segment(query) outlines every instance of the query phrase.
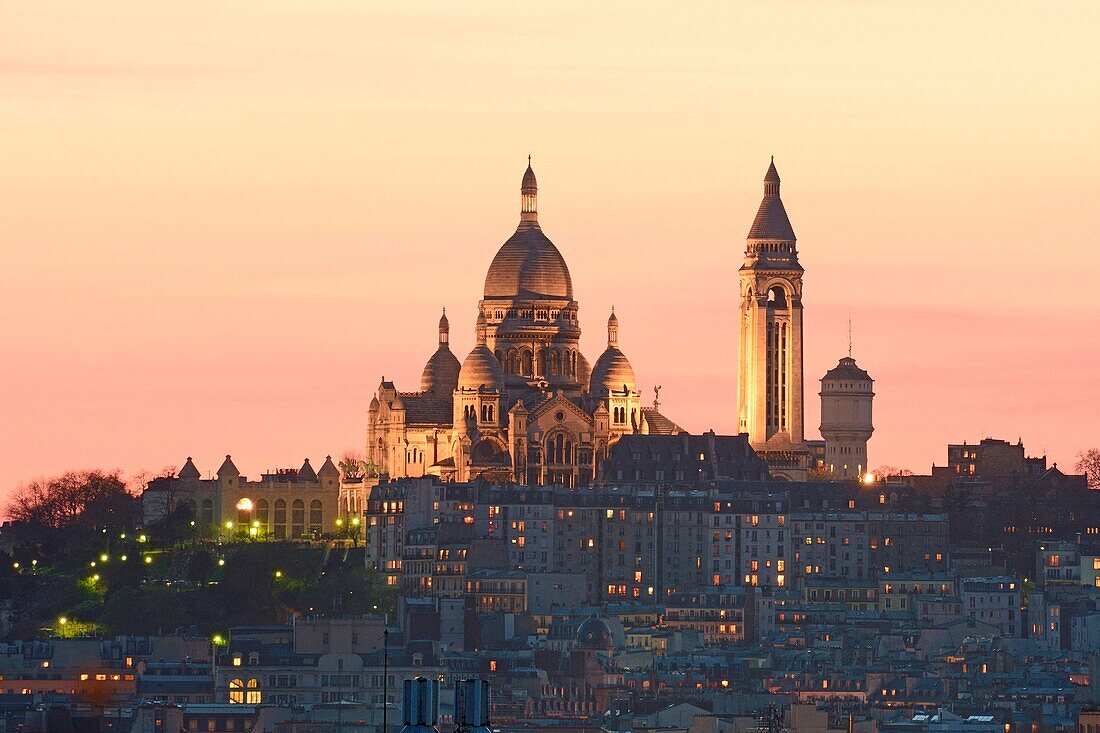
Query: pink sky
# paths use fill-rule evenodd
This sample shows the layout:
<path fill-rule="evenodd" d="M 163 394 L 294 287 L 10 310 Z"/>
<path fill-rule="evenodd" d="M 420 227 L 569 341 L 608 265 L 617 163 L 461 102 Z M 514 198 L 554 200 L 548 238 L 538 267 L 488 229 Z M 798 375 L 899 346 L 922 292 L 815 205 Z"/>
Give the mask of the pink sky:
<path fill-rule="evenodd" d="M 229 452 L 248 476 L 361 445 L 369 399 L 382 374 L 413 390 L 434 344 L 439 308 L 447 306 L 460 359 L 472 346 L 474 311 L 490 259 L 518 222 L 519 180 L 529 151 L 540 183 L 540 220 L 571 266 L 590 361 L 604 348 L 606 313 L 615 304 L 624 348 L 646 392 L 662 383 L 662 410 L 692 431 L 735 429 L 736 277 L 769 156 L 774 153 L 805 269 L 807 433 L 816 436 L 818 378 L 846 352 L 846 321 L 853 318 L 856 357 L 877 381 L 871 461 L 925 470 L 945 460 L 945 443 L 991 436 L 1017 440 L 1068 468 L 1077 452 L 1100 442 L 1100 290 L 1094 282 L 1100 270 L 1100 94 L 1100 6 L 1095 3 L 720 3 L 692 6 L 495 3 L 375 6 L 360 2 L 0 2 L 0 350 L 0 493 L 34 477 L 80 467 L 158 469 L 192 456 L 205 474 Z"/>

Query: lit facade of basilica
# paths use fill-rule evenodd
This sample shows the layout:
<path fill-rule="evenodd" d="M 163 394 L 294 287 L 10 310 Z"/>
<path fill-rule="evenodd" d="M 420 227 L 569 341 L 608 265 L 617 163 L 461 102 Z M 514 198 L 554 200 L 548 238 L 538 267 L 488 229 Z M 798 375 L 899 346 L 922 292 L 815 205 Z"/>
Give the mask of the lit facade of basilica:
<path fill-rule="evenodd" d="M 466 481 L 476 477 L 527 484 L 589 485 L 611 446 L 625 434 L 676 434 L 682 429 L 659 412 L 657 403 L 644 407 L 632 366 L 618 346 L 618 317 L 612 312 L 607 323 L 607 347 L 592 367 L 581 351 L 579 310 L 566 261 L 538 223 L 536 177 L 529 164 L 522 180 L 520 222 L 515 232 L 498 250 L 487 273 L 475 323 L 476 345 L 460 364 L 450 349 L 447 313 L 440 318 L 438 347 L 425 366 L 418 392 L 399 391 L 393 382 L 383 379 L 370 405 L 365 454 L 381 473 L 392 478 L 437 475 L 446 480 Z"/>
<path fill-rule="evenodd" d="M 607 322 L 607 347 L 592 367 L 581 351 L 579 310 L 566 261 L 538 224 L 536 178 L 529 164 L 522 180 L 520 222 L 515 232 L 498 250 L 487 273 L 475 323 L 476 345 L 461 363 L 450 350 L 448 316 L 440 318 L 438 347 L 424 368 L 418 392 L 399 391 L 393 382 L 383 379 L 369 407 L 365 455 L 381 475 L 394 478 L 436 475 L 446 480 L 467 481 L 476 477 L 534 485 L 584 486 L 596 481 L 612 446 L 624 435 L 670 435 L 684 431 L 658 411 L 659 403 L 644 407 L 632 366 L 618 346 L 619 320 L 613 311 Z M 747 238 L 744 262 L 739 271 L 739 359 L 737 379 L 738 427 L 777 480 L 807 480 L 812 472 L 834 478 L 859 478 L 868 465 L 866 444 L 871 435 L 872 380 L 848 357 L 822 379 L 822 441 L 807 441 L 804 428 L 802 276 L 796 238 L 780 196 L 780 179 L 773 161 L 765 176 L 763 197 Z"/>

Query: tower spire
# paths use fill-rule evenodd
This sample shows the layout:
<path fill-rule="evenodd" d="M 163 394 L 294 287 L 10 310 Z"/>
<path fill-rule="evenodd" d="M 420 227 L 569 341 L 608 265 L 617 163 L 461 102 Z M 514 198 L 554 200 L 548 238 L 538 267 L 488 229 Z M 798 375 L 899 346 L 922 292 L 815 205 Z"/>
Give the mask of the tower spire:
<path fill-rule="evenodd" d="M 850 315 L 848 321 L 848 357 L 851 358 L 852 354 L 852 323 Z"/>

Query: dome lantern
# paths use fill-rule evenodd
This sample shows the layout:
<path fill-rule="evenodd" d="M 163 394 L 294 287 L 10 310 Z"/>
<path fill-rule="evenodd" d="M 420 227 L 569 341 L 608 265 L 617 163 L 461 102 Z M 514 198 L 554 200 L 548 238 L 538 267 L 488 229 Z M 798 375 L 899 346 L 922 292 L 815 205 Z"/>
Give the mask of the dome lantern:
<path fill-rule="evenodd" d="M 442 347 L 449 345 L 449 322 L 446 315 L 446 310 L 444 306 L 442 315 L 439 322 L 439 340 L 438 345 Z"/>
<path fill-rule="evenodd" d="M 528 159 L 528 166 L 523 176 L 521 184 L 521 222 L 528 222 L 537 224 L 537 184 L 535 175 L 531 166 L 531 157 L 529 154 Z"/>

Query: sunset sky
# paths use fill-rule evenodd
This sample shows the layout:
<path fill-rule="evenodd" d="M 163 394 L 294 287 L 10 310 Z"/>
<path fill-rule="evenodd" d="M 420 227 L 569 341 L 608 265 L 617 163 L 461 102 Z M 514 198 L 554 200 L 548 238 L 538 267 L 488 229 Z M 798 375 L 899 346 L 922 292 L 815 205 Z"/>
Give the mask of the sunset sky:
<path fill-rule="evenodd" d="M 691 430 L 736 430 L 737 274 L 770 155 L 774 155 L 805 269 L 807 434 L 817 438 L 819 378 L 847 352 L 847 321 L 853 320 L 854 357 L 877 380 L 871 461 L 925 471 L 946 461 L 946 443 L 992 436 L 1013 440 L 1069 469 L 1078 450 L 1100 445 L 1100 93 L 1100 4 L 1093 2 L 595 4 L 591 3 L 417 3 L 231 1 L 0 2 L 0 364 L 0 495 L 35 477 L 83 467 L 158 470 L 192 456 L 205 476 L 229 453 L 249 477 L 362 445 L 368 403 L 382 375 L 411 391 L 435 346 L 438 312 L 446 306 L 459 359 L 472 348 L 474 318 L 486 268 L 519 219 L 519 183 L 529 152 L 538 176 L 540 222 L 569 263 L 590 362 L 603 350 L 610 307 L 620 316 L 620 339 L 649 401 L 660 383 L 663 412 Z"/>

